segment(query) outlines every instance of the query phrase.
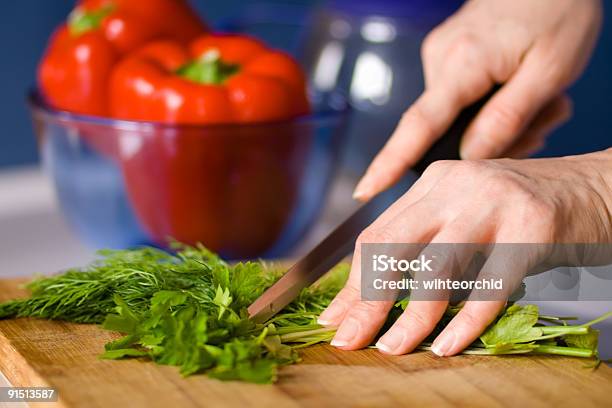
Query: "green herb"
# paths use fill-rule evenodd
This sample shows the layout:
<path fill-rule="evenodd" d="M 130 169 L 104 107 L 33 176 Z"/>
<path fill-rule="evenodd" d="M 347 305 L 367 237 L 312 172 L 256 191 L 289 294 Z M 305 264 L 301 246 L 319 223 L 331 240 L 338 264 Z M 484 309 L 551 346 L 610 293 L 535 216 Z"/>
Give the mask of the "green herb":
<path fill-rule="evenodd" d="M 107 344 L 101 357 L 106 359 L 147 358 L 161 364 L 178 366 L 183 375 L 203 373 L 218 379 L 266 383 L 274 381 L 278 366 L 298 362 L 298 348 L 332 340 L 336 330 L 317 325 L 316 319 L 343 286 L 348 273 L 348 265 L 341 264 L 313 286 L 302 291 L 298 298 L 265 324 L 256 324 L 248 320 L 246 307 L 282 275 L 279 268 L 259 262 L 228 264 L 201 246 L 195 247 L 177 246 L 176 256 L 151 248 L 123 251 L 101 251 L 103 258 L 84 269 L 74 269 L 57 276 L 36 279 L 27 285 L 32 297 L 0 303 L 0 318 L 31 317 L 101 324 L 105 329 L 123 333 L 124 337 Z M 569 325 L 569 318 L 540 316 L 536 305 L 514 305 L 509 306 L 477 341 L 463 353 L 489 355 L 536 353 L 556 354 L 580 357 L 597 357 L 598 332 L 590 326 L 612 316 L 612 312 L 584 325 Z M 461 306 L 450 306 L 432 335 L 419 348 L 429 349 L 434 336 L 459 312 Z M 405 299 L 395 304 L 384 327 L 389 327 L 405 308 L 409 300 Z"/>
<path fill-rule="evenodd" d="M 498 319 L 496 324 L 487 330 L 480 338 L 484 345 L 488 347 L 503 348 L 513 344 L 530 342 L 542 337 L 543 333 L 541 328 L 535 326 L 538 321 L 539 314 L 537 306 L 532 305 L 522 306 L 516 304 L 507 308 L 504 314 Z"/>
<path fill-rule="evenodd" d="M 0 305 L 0 318 L 28 316 L 85 323 L 99 323 L 106 329 L 123 333 L 125 337 L 108 344 L 102 358 L 114 359 L 145 356 L 158 363 L 179 366 L 184 376 L 202 371 L 213 377 L 226 380 L 234 379 L 260 383 L 270 382 L 275 378 L 277 365 L 296 362 L 299 358 L 290 343 L 295 346 L 329 340 L 334 333 L 316 324 L 316 319 L 343 285 L 348 269 L 342 265 L 316 285 L 303 291 L 291 305 L 264 325 L 256 325 L 247 318 L 246 307 L 281 275 L 280 269 L 253 262 L 230 265 L 202 247 L 180 247 L 176 256 L 151 248 L 126 251 L 101 251 L 103 258 L 85 269 L 75 269 L 58 276 L 37 279 L 27 285 L 32 294 L 28 299 L 10 301 Z"/>

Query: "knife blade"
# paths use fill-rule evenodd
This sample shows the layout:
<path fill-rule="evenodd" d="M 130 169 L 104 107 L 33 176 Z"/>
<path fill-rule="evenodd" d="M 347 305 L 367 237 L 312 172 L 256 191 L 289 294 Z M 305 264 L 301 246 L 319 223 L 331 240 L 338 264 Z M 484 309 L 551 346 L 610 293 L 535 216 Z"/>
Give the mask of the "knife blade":
<path fill-rule="evenodd" d="M 274 284 L 249 306 L 248 313 L 251 319 L 258 323 L 263 323 L 280 311 L 298 296 L 301 290 L 309 286 L 320 278 L 334 266 L 351 253 L 358 235 L 380 215 L 380 208 L 386 208 L 390 201 L 389 192 L 384 192 L 375 197 L 358 209 L 301 259 L 296 263 Z M 442 137 L 435 142 L 419 162 L 413 167 L 413 171 L 420 176 L 425 169 L 432 163 L 438 160 L 460 160 L 459 149 L 462 135 L 476 115 L 490 98 L 500 87 L 496 87 L 489 94 L 477 102 L 463 110 L 456 120 Z"/>

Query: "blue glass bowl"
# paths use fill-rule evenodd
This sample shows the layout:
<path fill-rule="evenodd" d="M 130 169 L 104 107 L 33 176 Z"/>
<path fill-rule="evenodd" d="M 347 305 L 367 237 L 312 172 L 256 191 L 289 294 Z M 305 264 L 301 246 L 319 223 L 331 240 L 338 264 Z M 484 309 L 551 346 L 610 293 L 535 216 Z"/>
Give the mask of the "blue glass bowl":
<path fill-rule="evenodd" d="M 36 91 L 28 95 L 44 168 L 52 178 L 62 211 L 72 227 L 85 242 L 96 248 L 126 248 L 144 244 L 166 246 L 171 239 L 190 244 L 201 243 L 227 258 L 279 257 L 285 255 L 316 220 L 337 166 L 348 109 L 343 97 L 328 98 L 323 106 L 314 106 L 314 114 L 282 122 L 247 125 L 171 125 L 159 123 L 117 120 L 79 115 L 57 110 L 47 105 Z"/>

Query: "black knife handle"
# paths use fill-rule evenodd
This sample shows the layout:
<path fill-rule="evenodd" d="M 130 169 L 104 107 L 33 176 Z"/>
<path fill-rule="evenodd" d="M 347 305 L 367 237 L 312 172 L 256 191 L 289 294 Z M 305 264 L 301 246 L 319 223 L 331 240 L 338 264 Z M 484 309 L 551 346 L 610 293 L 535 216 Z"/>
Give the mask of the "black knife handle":
<path fill-rule="evenodd" d="M 431 163 L 440 160 L 459 160 L 460 156 L 459 152 L 461 140 L 465 131 L 469 125 L 489 99 L 499 90 L 500 86 L 496 85 L 485 97 L 464 109 L 444 135 L 437 140 L 417 164 L 413 166 L 413 170 L 420 176 Z"/>

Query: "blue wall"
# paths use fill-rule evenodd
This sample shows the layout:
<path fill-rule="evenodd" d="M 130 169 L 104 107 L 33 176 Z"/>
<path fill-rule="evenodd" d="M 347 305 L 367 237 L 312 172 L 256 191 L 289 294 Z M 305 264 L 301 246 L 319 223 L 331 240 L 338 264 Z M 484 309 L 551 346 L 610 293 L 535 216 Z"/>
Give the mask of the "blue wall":
<path fill-rule="evenodd" d="M 33 84 L 37 62 L 44 49 L 48 37 L 58 22 L 64 18 L 72 7 L 73 1 L 22 0 L 3 2 L 0 8 L 0 47 L 4 54 L 0 76 L 0 166 L 20 164 L 34 162 L 37 158 L 36 147 L 25 100 L 26 89 Z"/>
<path fill-rule="evenodd" d="M 0 23 L 0 48 L 4 53 L 0 78 L 0 124 L 0 166 L 5 166 L 31 163 L 37 160 L 36 146 L 25 101 L 25 92 L 34 82 L 36 64 L 44 49 L 47 38 L 57 24 L 67 15 L 73 4 L 71 0 L 21 0 L 3 2 L 1 6 Z M 606 148 L 612 145 L 612 82 L 610 78 L 612 71 L 612 20 L 612 5 L 606 11 L 606 25 L 593 60 L 586 73 L 571 91 L 575 104 L 575 115 L 572 121 L 554 135 L 542 155 L 558 155 L 585 152 Z M 202 14 L 206 13 L 212 22 L 238 13 L 245 4 L 245 0 L 209 0 L 193 2 Z M 283 4 L 296 5 L 313 3 L 313 0 L 284 0 Z"/>
<path fill-rule="evenodd" d="M 569 92 L 574 102 L 574 116 L 571 121 L 561 128 L 548 140 L 547 147 L 539 156 L 556 156 L 581 153 L 605 149 L 612 146 L 612 2 L 605 2 L 604 28 L 590 64 L 584 74 Z"/>

